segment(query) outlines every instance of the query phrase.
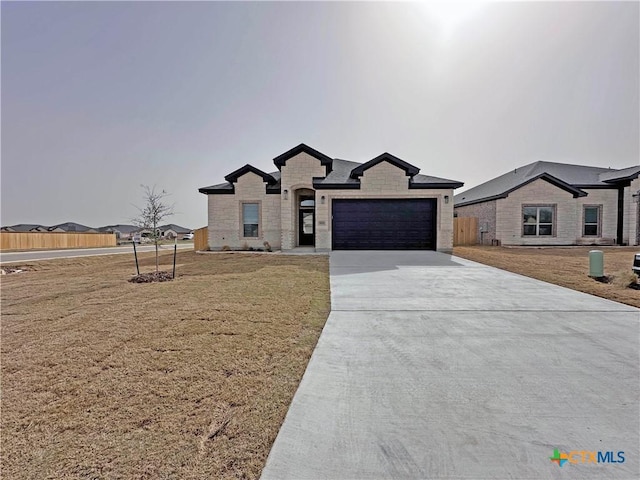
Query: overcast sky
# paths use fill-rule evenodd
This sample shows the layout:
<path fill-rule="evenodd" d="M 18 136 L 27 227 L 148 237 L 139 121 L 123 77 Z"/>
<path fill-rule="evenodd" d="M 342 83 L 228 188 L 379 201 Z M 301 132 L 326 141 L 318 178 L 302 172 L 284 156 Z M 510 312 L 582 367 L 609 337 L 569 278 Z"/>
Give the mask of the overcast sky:
<path fill-rule="evenodd" d="M 463 181 L 467 189 L 518 166 L 541 160 L 620 168 L 639 164 L 640 4 L 636 2 L 443 4 L 429 3 L 333 3 L 103 2 L 34 3 L 1 2 L 2 224 L 77 222 L 91 226 L 128 222 L 137 213 L 132 204 L 143 205 L 140 184 L 156 185 L 170 192 L 177 213 L 170 221 L 192 228 L 206 225 L 206 197 L 196 189 L 224 181 L 224 176 L 247 163 L 269 172 L 276 170 L 271 159 L 302 142 L 332 157 L 364 162 L 386 151 L 421 168 L 421 173 Z"/>

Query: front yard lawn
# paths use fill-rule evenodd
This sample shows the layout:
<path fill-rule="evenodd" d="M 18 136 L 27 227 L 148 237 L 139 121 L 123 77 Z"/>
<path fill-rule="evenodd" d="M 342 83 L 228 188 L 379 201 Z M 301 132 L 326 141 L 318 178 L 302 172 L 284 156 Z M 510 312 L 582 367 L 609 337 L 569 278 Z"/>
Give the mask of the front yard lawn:
<path fill-rule="evenodd" d="M 143 478 L 155 479 L 258 478 L 330 309 L 328 257 L 236 253 L 201 255 L 190 252 L 178 252 L 178 278 L 167 283 L 133 284 L 127 281 L 135 271 L 134 260 L 123 255 L 37 262 L 23 266 L 26 272 L 2 276 L 1 364 L 2 368 L 2 477 L 14 479 L 49 478 Z M 153 271 L 153 254 L 142 254 L 141 271 Z M 161 255 L 161 269 L 171 270 L 172 254 Z"/>
<path fill-rule="evenodd" d="M 499 247 L 475 246 L 473 247 L 454 247 L 454 255 L 488 265 L 576 290 L 634 306 L 640 307 L 640 290 L 626 288 L 624 279 L 629 277 L 635 253 L 640 252 L 640 247 Z M 611 283 L 605 284 L 588 277 L 589 269 L 588 252 L 594 249 L 602 250 L 604 254 L 604 272 L 606 276 L 618 277 Z"/>

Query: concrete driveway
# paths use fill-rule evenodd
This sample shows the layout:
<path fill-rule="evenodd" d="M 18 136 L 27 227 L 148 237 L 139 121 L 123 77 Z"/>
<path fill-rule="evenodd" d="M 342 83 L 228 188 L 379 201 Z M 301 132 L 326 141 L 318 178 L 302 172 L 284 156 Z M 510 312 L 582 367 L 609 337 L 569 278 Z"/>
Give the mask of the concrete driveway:
<path fill-rule="evenodd" d="M 474 479 L 608 478 L 640 479 L 639 455 L 640 407 L 640 310 L 461 259 L 432 252 L 332 252 L 331 260 L 332 311 L 262 473 L 262 479 L 368 479 L 393 478 Z M 561 467 L 550 460 L 555 448 L 572 458 Z M 613 459 L 619 462 L 590 463 L 599 457 L 575 452 L 601 452 L 602 460 Z"/>

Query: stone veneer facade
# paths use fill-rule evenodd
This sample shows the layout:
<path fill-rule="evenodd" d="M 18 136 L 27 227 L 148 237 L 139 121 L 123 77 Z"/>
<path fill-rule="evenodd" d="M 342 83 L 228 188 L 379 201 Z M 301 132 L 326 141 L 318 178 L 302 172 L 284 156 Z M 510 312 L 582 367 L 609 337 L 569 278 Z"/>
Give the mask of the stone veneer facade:
<path fill-rule="evenodd" d="M 495 239 L 504 245 L 613 245 L 617 242 L 618 212 L 618 190 L 614 188 L 582 189 L 589 195 L 576 198 L 570 193 L 542 179 L 538 179 L 509 193 L 507 197 L 454 208 L 458 217 L 478 217 L 479 230 L 484 224 L 488 231 L 482 235 L 485 245 Z M 528 205 L 545 205 L 553 206 L 555 210 L 554 225 L 554 236 L 523 236 L 523 207 Z M 639 208 L 635 203 L 639 199 L 632 194 L 640 189 L 640 179 L 635 179 L 624 191 L 623 244 L 636 245 L 640 244 Z M 600 206 L 600 233 L 596 236 L 583 236 L 584 206 Z M 482 238 L 479 231 L 478 239 Z"/>
<path fill-rule="evenodd" d="M 437 207 L 436 224 L 436 247 L 438 251 L 451 252 L 453 248 L 453 188 L 409 188 L 409 177 L 405 170 L 384 160 L 365 170 L 360 179 L 360 189 L 328 188 L 314 190 L 313 178 L 327 176 L 327 168 L 316 158 L 303 151 L 287 159 L 281 167 L 280 193 L 267 193 L 265 180 L 258 174 L 251 172 L 244 173 L 233 184 L 234 192 L 226 194 L 208 194 L 208 237 L 210 250 L 221 250 L 226 246 L 233 249 L 245 247 L 262 248 L 265 241 L 275 250 L 290 250 L 298 246 L 298 207 L 299 193 L 315 194 L 315 251 L 330 251 L 332 247 L 331 216 L 333 199 L 365 199 L 370 198 L 383 199 L 424 198 L 435 199 Z M 260 207 L 259 237 L 244 238 L 242 228 L 242 202 L 258 203 Z M 450 199 L 444 202 L 445 195 Z"/>
<path fill-rule="evenodd" d="M 264 181 L 261 177 L 250 172 L 239 178 L 235 186 L 235 195 L 208 195 L 208 225 L 209 247 L 219 249 L 225 246 L 241 248 L 245 242 L 250 247 L 263 249 L 265 240 L 274 248 L 280 248 L 281 239 L 280 234 L 281 203 L 279 195 L 266 194 Z M 256 203 L 260 204 L 259 213 L 259 230 L 258 237 L 243 237 L 242 206 L 245 202 Z"/>
<path fill-rule="evenodd" d="M 364 199 L 373 198 L 382 199 L 423 198 L 436 199 L 437 208 L 436 225 L 436 239 L 437 251 L 446 252 L 451 252 L 453 248 L 453 189 L 408 189 L 408 183 L 409 179 L 402 170 L 388 163 L 383 162 L 365 171 L 361 179 L 361 190 L 330 190 L 324 189 L 316 191 L 316 250 L 321 251 L 331 251 L 331 239 L 332 235 L 330 217 L 332 199 Z M 320 196 L 325 196 L 325 204 L 317 200 Z M 445 203 L 444 196 L 449 196 L 451 202 Z"/>

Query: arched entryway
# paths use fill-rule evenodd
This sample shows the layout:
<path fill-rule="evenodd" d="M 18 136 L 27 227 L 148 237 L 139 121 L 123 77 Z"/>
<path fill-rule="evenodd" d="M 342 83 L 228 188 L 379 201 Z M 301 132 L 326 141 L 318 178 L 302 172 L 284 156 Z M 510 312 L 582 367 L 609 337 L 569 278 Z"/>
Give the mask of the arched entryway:
<path fill-rule="evenodd" d="M 298 222 L 298 226 L 297 245 L 302 246 L 315 246 L 315 192 L 310 189 L 301 189 L 296 192 L 296 199 Z"/>

